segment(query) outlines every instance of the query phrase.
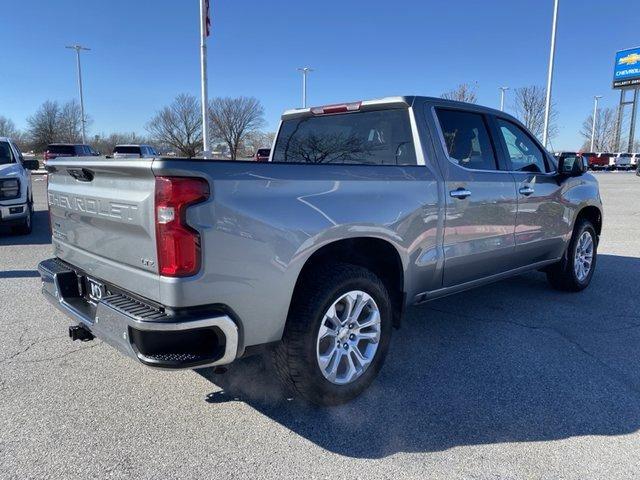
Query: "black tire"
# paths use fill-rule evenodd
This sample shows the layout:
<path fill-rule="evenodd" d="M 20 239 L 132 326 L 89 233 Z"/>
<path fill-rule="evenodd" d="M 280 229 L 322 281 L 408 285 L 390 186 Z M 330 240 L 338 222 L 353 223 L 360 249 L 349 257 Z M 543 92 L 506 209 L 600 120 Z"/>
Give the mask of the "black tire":
<path fill-rule="evenodd" d="M 32 201 L 29 201 L 27 207 L 27 216 L 21 222 L 21 223 L 13 227 L 13 233 L 20 235 L 29 235 L 32 231 L 32 224 L 33 206 Z"/>
<path fill-rule="evenodd" d="M 553 265 L 547 269 L 547 278 L 549 282 L 554 288 L 564 291 L 577 292 L 585 289 L 589 284 L 595 271 L 597 260 L 598 237 L 592 223 L 585 219 L 581 219 L 576 222 L 570 243 L 561 261 Z M 575 273 L 575 254 L 579 238 L 583 235 L 585 231 L 591 235 L 593 243 L 593 255 L 590 269 L 586 277 L 581 281 Z"/>
<path fill-rule="evenodd" d="M 388 292 L 381 280 L 370 271 L 360 266 L 339 263 L 316 269 L 304 277 L 296 290 L 285 328 L 282 341 L 274 350 L 273 356 L 276 373 L 287 388 L 312 403 L 323 406 L 330 406 L 345 403 L 356 397 L 368 387 L 377 375 L 383 364 L 390 342 L 392 327 L 392 309 Z M 380 314 L 380 337 L 376 351 L 371 362 L 361 375 L 350 383 L 341 385 L 330 382 L 323 374 L 317 361 L 317 336 L 325 314 L 334 302 L 346 293 L 354 290 L 360 290 L 371 296 L 378 307 Z"/>

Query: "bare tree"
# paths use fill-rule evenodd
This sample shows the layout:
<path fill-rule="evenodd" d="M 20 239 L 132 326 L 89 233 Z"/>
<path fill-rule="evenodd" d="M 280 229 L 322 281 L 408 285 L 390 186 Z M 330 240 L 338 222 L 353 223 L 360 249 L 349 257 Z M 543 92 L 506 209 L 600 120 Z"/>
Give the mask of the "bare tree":
<path fill-rule="evenodd" d="M 531 132 L 540 139 L 543 137 L 546 94 L 546 89 L 538 86 L 528 86 L 515 89 L 515 94 L 514 107 L 515 115 L 527 128 Z M 549 134 L 549 138 L 554 138 L 558 134 L 558 129 L 555 123 L 557 117 L 557 113 L 552 103 L 550 113 Z"/>
<path fill-rule="evenodd" d="M 0 137 L 6 137 L 15 138 L 19 136 L 20 134 L 13 121 L 3 116 L 0 116 Z"/>
<path fill-rule="evenodd" d="M 183 155 L 190 158 L 194 157 L 201 151 L 202 141 L 202 122 L 199 102 L 194 96 L 187 94 L 179 94 L 170 105 L 163 108 L 148 123 L 145 128 L 153 140 L 159 144 L 177 150 Z"/>
<path fill-rule="evenodd" d="M 45 101 L 33 115 L 26 119 L 29 126 L 28 132 L 32 142 L 35 151 L 41 151 L 45 150 L 48 144 L 58 141 L 58 121 L 60 113 L 60 105 L 55 101 Z"/>
<path fill-rule="evenodd" d="M 34 114 L 26 120 L 29 126 L 28 133 L 32 146 L 37 151 L 41 151 L 45 149 L 48 144 L 56 142 L 68 142 L 70 143 L 79 142 L 81 138 L 81 117 L 80 108 L 77 102 L 71 101 L 61 105 L 56 101 L 45 101 Z"/>
<path fill-rule="evenodd" d="M 259 148 L 271 148 L 275 136 L 275 132 L 254 131 L 247 133 L 240 146 L 240 153 L 244 156 L 249 157 L 254 155 Z"/>
<path fill-rule="evenodd" d="M 59 141 L 72 143 L 81 141 L 82 135 L 82 118 L 80 105 L 75 101 L 70 101 L 61 106 L 58 121 L 57 133 Z M 89 121 L 85 115 L 85 121 Z"/>
<path fill-rule="evenodd" d="M 612 108 L 601 108 L 597 111 L 594 140 L 594 150 L 597 152 L 613 152 L 616 148 L 615 141 L 617 116 L 616 109 Z M 579 134 L 585 139 L 583 146 L 583 150 L 590 150 L 593 121 L 593 113 L 584 120 Z"/>
<path fill-rule="evenodd" d="M 441 95 L 441 98 L 463 102 L 472 103 L 477 103 L 477 83 L 470 84 L 468 83 L 463 83 L 458 85 L 456 89 L 446 92 Z"/>
<path fill-rule="evenodd" d="M 209 106 L 209 117 L 212 130 L 212 137 L 221 141 L 227 144 L 229 149 L 230 155 L 232 160 L 236 160 L 240 146 L 246 135 L 259 129 L 264 123 L 264 110 L 258 99 L 251 97 L 243 97 L 231 98 L 227 97 L 225 98 L 216 98 L 211 100 Z"/>

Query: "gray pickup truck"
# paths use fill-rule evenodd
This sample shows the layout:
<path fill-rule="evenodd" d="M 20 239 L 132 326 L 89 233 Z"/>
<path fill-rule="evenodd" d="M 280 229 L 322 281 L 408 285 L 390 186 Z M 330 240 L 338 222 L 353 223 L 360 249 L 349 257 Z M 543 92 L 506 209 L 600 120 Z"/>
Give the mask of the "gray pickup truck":
<path fill-rule="evenodd" d="M 603 216 L 597 183 L 579 155 L 554 159 L 516 119 L 502 112 L 483 107 L 433 98 L 407 96 L 285 111 L 268 163 L 166 158 L 127 160 L 96 158 L 55 159 L 49 162 L 48 196 L 55 257 L 39 264 L 45 296 L 75 321 L 69 332 L 72 339 L 89 340 L 96 337 L 146 365 L 162 368 L 196 368 L 225 365 L 243 356 L 270 350 L 274 372 L 294 391 L 311 402 L 328 405 L 349 401 L 365 389 L 379 372 L 390 343 L 392 328 L 400 326 L 404 308 L 531 270 L 543 270 L 554 287 L 572 292 L 585 289 L 593 276 Z"/>

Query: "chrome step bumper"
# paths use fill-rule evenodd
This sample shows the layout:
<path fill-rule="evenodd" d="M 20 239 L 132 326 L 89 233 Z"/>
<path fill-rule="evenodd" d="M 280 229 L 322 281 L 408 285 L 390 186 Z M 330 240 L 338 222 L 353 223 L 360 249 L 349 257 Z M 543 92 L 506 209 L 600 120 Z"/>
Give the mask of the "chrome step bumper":
<path fill-rule="evenodd" d="M 42 281 L 42 293 L 57 308 L 86 328 L 95 336 L 124 354 L 150 366 L 161 368 L 201 368 L 228 364 L 235 360 L 238 352 L 238 327 L 230 317 L 216 312 L 210 316 L 202 313 L 192 314 L 169 315 L 163 309 L 122 293 L 109 293 L 94 304 L 86 300 L 82 291 L 82 274 L 57 258 L 42 261 L 38 266 Z"/>

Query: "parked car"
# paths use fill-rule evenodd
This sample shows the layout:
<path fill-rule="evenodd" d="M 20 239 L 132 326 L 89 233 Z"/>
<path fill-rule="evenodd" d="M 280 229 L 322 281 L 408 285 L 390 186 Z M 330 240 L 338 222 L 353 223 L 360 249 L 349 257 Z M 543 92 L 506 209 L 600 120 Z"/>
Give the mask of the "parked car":
<path fill-rule="evenodd" d="M 100 156 L 100 153 L 95 150 L 90 145 L 82 144 L 55 143 L 48 146 L 44 154 L 44 161 L 45 165 L 49 160 L 59 157 L 68 157 L 91 156 Z"/>
<path fill-rule="evenodd" d="M 11 226 L 14 232 L 21 234 L 27 234 L 31 232 L 32 226 L 33 200 L 30 170 L 37 170 L 39 165 L 36 159 L 25 160 L 17 144 L 7 137 L 0 137 L 0 224 Z"/>
<path fill-rule="evenodd" d="M 556 161 L 520 122 L 508 114 L 476 105 L 426 97 L 392 97 L 375 100 L 287 111 L 283 115 L 270 163 L 158 158 L 149 163 L 58 159 L 49 177 L 48 192 L 55 257 L 39 264 L 44 296 L 77 323 L 68 330 L 72 339 L 91 340 L 96 336 L 142 364 L 163 368 L 197 368 L 229 364 L 238 358 L 268 350 L 274 359 L 274 371 L 291 390 L 312 402 L 325 405 L 347 402 L 369 386 L 383 364 L 394 326 L 401 326 L 404 308 L 529 271 L 544 270 L 553 288 L 576 292 L 588 287 L 595 270 L 598 241 L 603 221 L 598 185 L 580 156 L 563 156 Z M 86 182 L 71 182 L 69 176 L 79 169 L 93 179 Z M 521 304 L 539 301 L 533 291 Z"/>
<path fill-rule="evenodd" d="M 631 170 L 631 163 L 632 153 L 625 153 L 621 152 L 616 154 L 613 158 L 613 167 L 618 170 Z"/>
<path fill-rule="evenodd" d="M 267 148 L 260 148 L 262 149 L 258 149 L 254 157 L 256 161 L 261 162 L 268 162 L 270 157 L 271 149 Z"/>
<path fill-rule="evenodd" d="M 589 167 L 593 170 L 606 170 L 611 168 L 613 154 L 609 153 L 601 152 L 587 157 L 588 159 Z"/>
<path fill-rule="evenodd" d="M 146 145 L 129 144 L 127 145 L 116 145 L 113 151 L 113 158 L 150 158 L 159 156 L 157 152 L 152 146 Z"/>
<path fill-rule="evenodd" d="M 634 153 L 632 154 L 631 163 L 631 169 L 635 170 L 640 160 L 640 153 Z"/>
<path fill-rule="evenodd" d="M 581 155 L 586 159 L 589 169 L 594 169 L 593 165 L 595 160 L 596 158 L 597 160 L 597 153 L 595 152 L 582 152 Z"/>

